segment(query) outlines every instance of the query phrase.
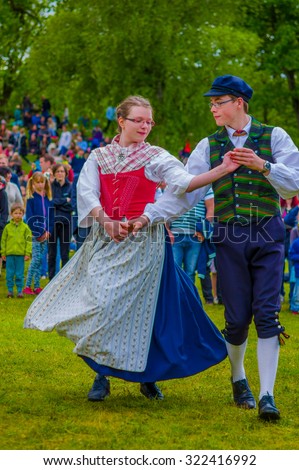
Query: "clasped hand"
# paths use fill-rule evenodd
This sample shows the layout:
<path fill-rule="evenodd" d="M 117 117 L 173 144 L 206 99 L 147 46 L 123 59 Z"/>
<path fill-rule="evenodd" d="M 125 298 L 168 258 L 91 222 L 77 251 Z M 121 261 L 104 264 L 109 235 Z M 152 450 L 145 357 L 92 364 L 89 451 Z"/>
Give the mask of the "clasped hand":
<path fill-rule="evenodd" d="M 117 243 L 119 243 L 125 239 L 128 236 L 129 232 L 129 226 L 128 222 L 121 221 L 115 220 L 109 220 L 104 223 L 104 228 L 106 232 L 107 232 L 111 239 Z"/>
<path fill-rule="evenodd" d="M 238 166 L 243 165 L 253 170 L 261 171 L 263 168 L 264 160 L 257 155 L 252 149 L 247 148 L 243 147 L 245 148 L 235 148 L 233 151 L 229 152 L 231 161 Z"/>
<path fill-rule="evenodd" d="M 131 233 L 135 236 L 142 228 L 148 224 L 148 220 L 146 216 L 140 216 L 140 217 L 126 221 L 109 220 L 104 223 L 104 228 L 113 241 L 119 243 L 127 238 Z"/>

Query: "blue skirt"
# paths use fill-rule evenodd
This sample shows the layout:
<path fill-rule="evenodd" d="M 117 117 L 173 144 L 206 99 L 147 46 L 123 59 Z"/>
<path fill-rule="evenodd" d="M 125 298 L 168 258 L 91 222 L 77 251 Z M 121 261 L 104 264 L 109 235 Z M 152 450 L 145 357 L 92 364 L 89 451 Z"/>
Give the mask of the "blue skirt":
<path fill-rule="evenodd" d="M 153 329 L 147 364 L 144 372 L 133 372 L 116 369 L 98 364 L 93 360 L 87 357 L 81 356 L 88 365 L 96 372 L 102 375 L 115 377 L 134 382 L 154 382 L 194 375 L 224 360 L 227 355 L 225 342 L 220 332 L 203 310 L 201 301 L 196 287 L 185 273 L 174 261 L 170 241 L 166 239 L 164 263 Z"/>

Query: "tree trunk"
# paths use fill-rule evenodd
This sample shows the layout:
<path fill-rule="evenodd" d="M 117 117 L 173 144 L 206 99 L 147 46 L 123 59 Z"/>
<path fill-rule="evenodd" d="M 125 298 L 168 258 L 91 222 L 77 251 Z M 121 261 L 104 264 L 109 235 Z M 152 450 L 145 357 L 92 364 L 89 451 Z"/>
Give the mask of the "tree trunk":
<path fill-rule="evenodd" d="M 298 130 L 299 128 L 299 98 L 295 96 L 296 87 L 296 83 L 295 72 L 293 71 L 287 71 L 289 72 L 285 72 L 288 80 L 289 90 L 290 88 L 292 99 L 292 103 L 296 118 Z"/>
<path fill-rule="evenodd" d="M 9 82 L 4 82 L 3 89 L 3 93 L 1 97 L 0 95 L 0 111 L 1 115 L 9 115 L 10 113 L 8 109 L 7 108 L 7 104 L 9 100 L 14 88 L 14 84 L 12 80 L 8 83 Z"/>

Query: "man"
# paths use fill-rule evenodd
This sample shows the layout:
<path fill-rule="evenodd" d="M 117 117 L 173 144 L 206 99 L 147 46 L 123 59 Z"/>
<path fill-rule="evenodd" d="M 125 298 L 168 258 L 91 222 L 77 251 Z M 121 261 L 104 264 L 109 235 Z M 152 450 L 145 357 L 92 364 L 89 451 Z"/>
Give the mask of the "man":
<path fill-rule="evenodd" d="M 39 165 L 29 171 L 28 175 L 28 179 L 32 178 L 31 177 L 35 171 L 40 171 L 43 173 L 48 173 L 50 169 L 55 163 L 55 158 L 51 155 L 47 155 L 47 154 L 40 157 L 38 163 L 39 161 Z"/>
<path fill-rule="evenodd" d="M 49 99 L 44 96 L 41 97 L 42 101 L 41 109 L 42 113 L 42 116 L 44 116 L 46 121 L 50 115 L 51 105 Z"/>
<path fill-rule="evenodd" d="M 274 387 L 278 363 L 279 347 L 286 335 L 278 317 L 280 306 L 280 292 L 284 251 L 284 229 L 279 210 L 279 195 L 287 199 L 299 193 L 299 151 L 289 136 L 283 129 L 262 124 L 248 114 L 248 103 L 253 93 L 252 88 L 241 78 L 226 74 L 215 79 L 211 88 L 204 96 L 210 97 L 210 108 L 216 123 L 220 128 L 212 135 L 201 140 L 189 158 L 186 168 L 192 174 L 200 174 L 218 166 L 226 152 L 232 151 L 231 159 L 240 165 L 237 170 L 213 183 L 215 198 L 215 212 L 214 241 L 216 248 L 217 263 L 226 321 L 224 333 L 231 366 L 233 394 L 236 405 L 248 409 L 256 408 L 256 403 L 248 384 L 244 367 L 244 359 L 250 322 L 254 319 L 258 337 L 257 353 L 260 382 L 259 407 L 259 417 L 266 420 L 276 420 L 281 417 L 274 400 Z M 153 205 L 146 206 L 143 220 L 135 225 L 135 232 L 149 221 L 152 223 L 165 220 L 173 215 L 173 208 L 176 203 L 178 216 L 199 202 L 207 191 L 206 187 L 177 198 L 167 192 Z"/>

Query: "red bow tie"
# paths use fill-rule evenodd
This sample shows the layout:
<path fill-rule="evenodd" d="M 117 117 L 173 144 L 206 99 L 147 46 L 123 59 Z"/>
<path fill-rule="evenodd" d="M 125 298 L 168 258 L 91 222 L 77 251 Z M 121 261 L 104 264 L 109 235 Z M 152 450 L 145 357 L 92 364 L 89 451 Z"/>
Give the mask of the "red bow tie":
<path fill-rule="evenodd" d="M 233 137 L 234 136 L 238 137 L 247 135 L 247 132 L 243 130 L 237 130 L 233 133 Z"/>

